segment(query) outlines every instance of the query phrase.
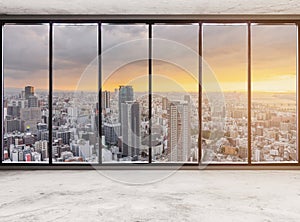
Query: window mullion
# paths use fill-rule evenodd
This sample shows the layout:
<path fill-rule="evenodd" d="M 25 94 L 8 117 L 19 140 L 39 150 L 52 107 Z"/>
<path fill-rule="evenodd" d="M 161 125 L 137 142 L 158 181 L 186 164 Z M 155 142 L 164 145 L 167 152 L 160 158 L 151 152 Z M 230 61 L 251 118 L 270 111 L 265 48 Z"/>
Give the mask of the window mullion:
<path fill-rule="evenodd" d="M 101 164 L 102 164 L 102 54 L 102 44 L 101 27 L 101 23 L 102 22 L 98 23 L 98 108 L 98 127 L 99 139 L 99 143 L 98 141 L 99 146 L 98 163 Z"/>
<path fill-rule="evenodd" d="M 198 39 L 199 37 L 198 44 L 198 52 L 199 56 L 198 63 L 199 61 L 198 74 L 198 115 L 199 127 L 198 146 L 198 163 L 201 164 L 202 156 L 202 57 L 203 53 L 202 46 L 202 23 L 199 23 L 199 32 Z"/>
<path fill-rule="evenodd" d="M 248 116 L 247 120 L 248 120 L 247 124 L 248 130 L 248 144 L 247 142 L 248 150 L 248 165 L 252 164 L 251 163 L 251 156 L 252 152 L 251 145 L 251 24 L 252 23 L 248 22 L 248 36 L 247 41 L 248 45 L 247 50 L 248 56 L 247 60 L 248 58 L 247 64 L 248 62 L 248 85 L 247 83 L 248 90 L 247 88 L 248 94 Z"/>
<path fill-rule="evenodd" d="M 49 46 L 48 44 L 49 50 L 49 65 L 48 63 L 49 69 L 49 86 L 48 105 L 49 112 L 48 123 L 48 145 L 49 143 L 48 148 L 49 164 L 52 165 L 52 147 L 53 135 L 52 131 L 53 127 L 52 128 L 52 123 L 53 117 L 52 119 L 53 113 L 53 69 L 53 24 L 51 21 L 49 24 Z"/>
<path fill-rule="evenodd" d="M 149 102 L 149 141 L 149 163 L 153 162 L 152 161 L 152 143 L 151 145 L 152 139 L 152 25 L 153 24 L 149 23 L 148 38 L 148 64 L 149 88 L 149 98 L 148 96 Z"/>
<path fill-rule="evenodd" d="M 0 142 L 0 153 L 1 151 L 0 165 L 2 164 L 3 156 L 4 158 L 3 151 L 3 117 L 3 97 L 4 93 L 3 89 L 4 87 L 3 80 L 4 82 L 3 73 L 3 40 L 2 38 L 3 24 L 1 21 L 0 38 L 0 45 L 1 51 L 0 56 L 0 60 L 1 78 L 0 82 L 1 88 L 1 103 L 0 116 L 1 122 L 0 133 L 1 137 Z"/>
<path fill-rule="evenodd" d="M 300 164 L 300 150 L 299 146 L 300 130 L 299 131 L 300 121 L 299 115 L 300 111 L 300 93 L 299 89 L 300 83 L 300 54 L 299 56 L 300 50 L 300 23 L 298 23 L 297 26 L 297 49 L 296 53 L 297 61 L 297 69 L 296 73 L 297 83 L 296 89 L 297 95 L 297 106 L 296 104 L 297 109 L 296 114 L 297 112 L 297 118 L 296 116 L 297 122 L 297 129 L 296 127 L 297 133 L 297 140 L 296 142 L 297 146 L 298 160 L 298 164 Z"/>

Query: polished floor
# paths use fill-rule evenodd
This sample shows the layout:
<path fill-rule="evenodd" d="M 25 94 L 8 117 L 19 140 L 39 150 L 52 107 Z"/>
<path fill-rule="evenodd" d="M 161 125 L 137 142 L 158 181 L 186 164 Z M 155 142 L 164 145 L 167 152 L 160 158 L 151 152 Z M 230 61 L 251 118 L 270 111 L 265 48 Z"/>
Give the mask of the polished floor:
<path fill-rule="evenodd" d="M 300 221 L 300 171 L 176 171 L 172 172 L 162 171 L 21 171 L 0 171 L 0 222 L 27 221 L 205 221 L 290 221 Z"/>

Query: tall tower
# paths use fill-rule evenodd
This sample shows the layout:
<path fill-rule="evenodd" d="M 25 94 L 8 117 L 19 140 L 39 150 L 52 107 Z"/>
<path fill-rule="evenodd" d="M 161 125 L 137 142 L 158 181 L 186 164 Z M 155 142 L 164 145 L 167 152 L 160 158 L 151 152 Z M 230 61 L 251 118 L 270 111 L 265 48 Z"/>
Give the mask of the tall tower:
<path fill-rule="evenodd" d="M 31 107 L 38 107 L 38 98 L 35 96 L 29 96 L 28 99 L 28 105 L 29 109 Z"/>
<path fill-rule="evenodd" d="M 167 110 L 168 105 L 168 101 L 167 97 L 162 97 L 162 108 L 163 110 Z"/>
<path fill-rule="evenodd" d="M 176 105 L 173 102 L 168 105 L 167 113 L 168 115 L 168 132 L 167 141 L 168 157 L 169 161 L 177 161 L 178 152 L 179 140 L 180 135 L 179 130 L 180 127 L 179 118 L 180 120 L 178 110 Z"/>
<path fill-rule="evenodd" d="M 189 112 L 190 107 L 187 101 L 172 101 L 168 106 L 167 112 L 168 116 L 168 143 L 167 141 L 168 157 L 169 161 L 176 162 L 188 161 L 190 154 L 191 147 L 190 118 L 190 110 Z"/>
<path fill-rule="evenodd" d="M 121 111 L 122 107 L 121 104 L 127 101 L 133 101 L 133 90 L 132 86 L 119 86 L 119 102 L 118 100 L 119 106 L 119 122 L 121 122 L 121 117 L 122 109 Z"/>
<path fill-rule="evenodd" d="M 34 87 L 32 86 L 25 86 L 25 99 L 29 99 L 30 96 L 34 96 Z"/>
<path fill-rule="evenodd" d="M 105 91 L 102 92 L 102 109 L 110 108 L 110 92 L 105 90 Z"/>
<path fill-rule="evenodd" d="M 121 110 L 122 110 L 121 114 L 121 118 L 122 122 L 121 123 L 122 126 L 121 131 L 122 129 L 123 156 L 128 156 L 132 157 L 136 155 L 138 156 L 139 154 L 139 150 L 141 143 L 140 122 L 140 107 L 138 102 L 129 101 L 127 102 L 122 103 Z"/>

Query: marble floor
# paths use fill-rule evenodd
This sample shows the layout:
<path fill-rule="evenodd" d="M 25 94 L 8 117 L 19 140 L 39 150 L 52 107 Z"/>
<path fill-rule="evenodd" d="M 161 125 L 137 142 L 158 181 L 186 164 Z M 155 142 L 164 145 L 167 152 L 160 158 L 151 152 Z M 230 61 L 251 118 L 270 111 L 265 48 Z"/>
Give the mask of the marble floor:
<path fill-rule="evenodd" d="M 222 220 L 222 222 L 229 221 L 300 221 L 300 171 L 177 171 L 173 172 L 155 171 L 85 171 L 0 171 L 0 222 L 27 221 L 217 221 Z"/>

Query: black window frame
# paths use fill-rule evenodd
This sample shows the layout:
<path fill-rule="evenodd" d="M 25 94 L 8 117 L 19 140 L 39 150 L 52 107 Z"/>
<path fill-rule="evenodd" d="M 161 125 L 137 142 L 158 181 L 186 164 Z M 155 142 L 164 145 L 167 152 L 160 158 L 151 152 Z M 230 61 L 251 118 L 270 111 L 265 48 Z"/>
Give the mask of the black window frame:
<path fill-rule="evenodd" d="M 299 143 L 300 133 L 299 129 L 300 123 L 299 112 L 300 104 L 300 89 L 299 91 L 300 80 L 299 76 L 300 70 L 300 16 L 292 15 L 211 15 L 34 15 L 1 15 L 0 20 L 1 27 L 0 34 L 0 44 L 1 51 L 0 56 L 1 78 L 1 100 L 0 121 L 1 125 L 0 130 L 1 135 L 0 146 L 1 157 L 3 156 L 3 97 L 4 93 L 3 76 L 3 26 L 10 23 L 23 25 L 42 24 L 49 24 L 49 127 L 49 145 L 48 152 L 50 157 L 52 156 L 52 123 L 51 119 L 52 113 L 53 79 L 53 23 L 98 23 L 98 55 L 101 55 L 102 48 L 101 31 L 101 27 L 102 23 L 120 24 L 133 24 L 140 23 L 148 25 L 149 42 L 148 43 L 149 50 L 148 51 L 149 56 L 148 61 L 149 89 L 151 89 L 152 81 L 152 54 L 153 50 L 152 45 L 152 25 L 159 24 L 165 24 L 170 25 L 196 23 L 199 25 L 198 54 L 202 58 L 203 40 L 203 23 L 216 23 L 225 24 L 240 23 L 247 24 L 247 45 L 247 60 L 248 64 L 247 69 L 248 80 L 247 84 L 248 106 L 248 162 L 242 163 L 212 163 L 207 166 L 201 163 L 201 156 L 202 150 L 201 143 L 201 139 L 198 139 L 198 163 L 151 163 L 151 146 L 149 146 L 149 162 L 145 164 L 127 163 L 108 163 L 102 164 L 101 154 L 102 148 L 99 144 L 99 150 L 98 163 L 52 164 L 52 158 L 49 159 L 49 163 L 3 163 L 0 158 L 0 169 L 117 169 L 165 169 L 175 167 L 180 167 L 180 169 L 280 169 L 300 169 L 300 158 Z M 277 25 L 288 24 L 294 24 L 297 28 L 297 54 L 296 56 L 297 66 L 296 70 L 297 98 L 297 163 L 273 163 L 261 162 L 253 164 L 251 160 L 251 129 L 251 29 L 251 24 L 261 24 Z M 202 76 L 202 63 L 200 59 L 199 64 L 198 104 L 199 126 L 199 138 L 201 138 L 201 131 L 202 125 L 201 121 L 202 113 L 202 88 L 201 84 Z M 99 80 L 98 91 L 98 104 L 101 104 L 102 80 L 102 65 L 101 56 L 99 56 L 98 69 L 98 76 Z M 151 91 L 149 91 L 149 107 L 151 107 Z M 99 117 L 99 127 L 103 121 Z M 101 128 L 98 133 L 101 139 Z M 148 116 L 151 118 L 151 111 Z"/>

